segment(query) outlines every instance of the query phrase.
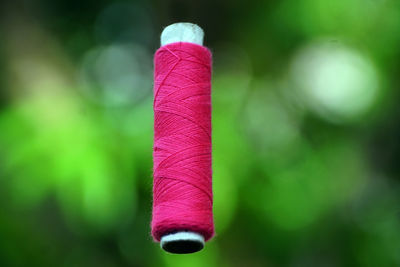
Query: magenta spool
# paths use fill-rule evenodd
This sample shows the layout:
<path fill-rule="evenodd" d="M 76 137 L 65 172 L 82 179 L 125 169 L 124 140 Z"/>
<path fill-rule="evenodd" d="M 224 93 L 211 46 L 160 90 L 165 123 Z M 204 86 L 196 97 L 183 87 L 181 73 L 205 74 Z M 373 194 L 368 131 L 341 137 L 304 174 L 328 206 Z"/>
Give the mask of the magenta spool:
<path fill-rule="evenodd" d="M 175 253 L 191 253 L 201 250 L 205 244 L 214 234 L 213 216 L 212 212 L 213 198 L 212 194 L 211 141 L 211 53 L 206 47 L 202 46 L 204 33 L 199 26 L 189 23 L 176 23 L 165 28 L 161 36 L 161 46 L 155 54 L 154 93 L 154 146 L 153 150 L 154 170 L 153 197 L 152 234 L 155 241 L 160 242 L 162 248 L 168 252 Z"/>

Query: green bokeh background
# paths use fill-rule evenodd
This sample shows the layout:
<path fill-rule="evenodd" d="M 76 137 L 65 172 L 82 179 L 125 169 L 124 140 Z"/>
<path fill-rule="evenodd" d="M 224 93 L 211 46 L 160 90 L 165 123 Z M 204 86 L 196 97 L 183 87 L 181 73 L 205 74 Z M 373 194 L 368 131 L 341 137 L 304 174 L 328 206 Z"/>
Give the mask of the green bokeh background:
<path fill-rule="evenodd" d="M 294 266 L 400 266 L 400 197 L 399 193 L 400 123 L 399 89 L 400 79 L 400 2 L 396 0 L 378 0 L 184 1 L 158 0 L 146 1 L 8 0 L 0 3 L 0 266 Z M 152 55 L 159 45 L 159 35 L 164 27 L 180 20 L 199 24 L 206 33 L 205 43 L 212 50 L 214 58 L 213 89 L 213 163 L 216 236 L 201 252 L 191 255 L 172 255 L 161 251 L 150 235 L 152 172 L 153 113 L 152 108 Z"/>

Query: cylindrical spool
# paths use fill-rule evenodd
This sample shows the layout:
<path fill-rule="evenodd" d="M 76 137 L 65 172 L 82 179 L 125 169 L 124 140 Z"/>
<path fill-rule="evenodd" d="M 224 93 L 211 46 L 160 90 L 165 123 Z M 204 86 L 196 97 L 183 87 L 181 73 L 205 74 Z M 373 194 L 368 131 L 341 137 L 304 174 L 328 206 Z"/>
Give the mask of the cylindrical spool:
<path fill-rule="evenodd" d="M 159 239 L 161 247 L 167 252 L 180 254 L 197 252 L 203 248 L 206 240 L 210 238 L 199 232 L 194 231 L 190 229 L 185 229 L 184 227 L 180 227 L 180 229 L 172 229 L 161 236 Z M 187 43 L 191 43 L 202 46 L 204 34 L 203 30 L 197 25 L 189 23 L 177 23 L 170 25 L 164 29 L 161 35 L 161 47 L 169 44 L 182 42 Z M 157 241 L 158 237 L 154 237 Z"/>

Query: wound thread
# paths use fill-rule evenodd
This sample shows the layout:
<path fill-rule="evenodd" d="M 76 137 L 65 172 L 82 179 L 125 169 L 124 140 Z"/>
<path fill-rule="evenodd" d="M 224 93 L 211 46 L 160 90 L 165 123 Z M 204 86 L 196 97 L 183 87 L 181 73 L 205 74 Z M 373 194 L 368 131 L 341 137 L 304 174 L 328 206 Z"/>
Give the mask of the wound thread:
<path fill-rule="evenodd" d="M 154 145 L 153 149 L 154 173 L 153 194 L 152 237 L 159 242 L 162 236 L 179 231 L 191 231 L 201 234 L 207 242 L 214 234 L 214 227 L 212 210 L 213 198 L 212 193 L 211 140 L 211 52 L 206 48 L 200 45 L 184 42 L 178 42 L 165 45 L 157 50 L 154 60 L 155 67 L 154 78 Z"/>

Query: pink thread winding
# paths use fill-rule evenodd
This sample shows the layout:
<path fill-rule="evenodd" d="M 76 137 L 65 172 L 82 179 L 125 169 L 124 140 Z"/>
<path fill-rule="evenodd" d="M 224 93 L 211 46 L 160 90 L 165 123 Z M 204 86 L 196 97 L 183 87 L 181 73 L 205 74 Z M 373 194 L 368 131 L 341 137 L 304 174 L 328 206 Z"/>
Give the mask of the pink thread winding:
<path fill-rule="evenodd" d="M 154 92 L 154 147 L 153 151 L 154 167 L 152 233 L 154 240 L 159 241 L 163 235 L 178 231 L 192 231 L 201 234 L 207 242 L 213 235 L 214 231 L 212 208 L 213 199 L 212 195 L 211 142 L 211 53 L 207 48 L 193 43 L 180 42 L 166 45 L 159 48 L 155 55 Z"/>

